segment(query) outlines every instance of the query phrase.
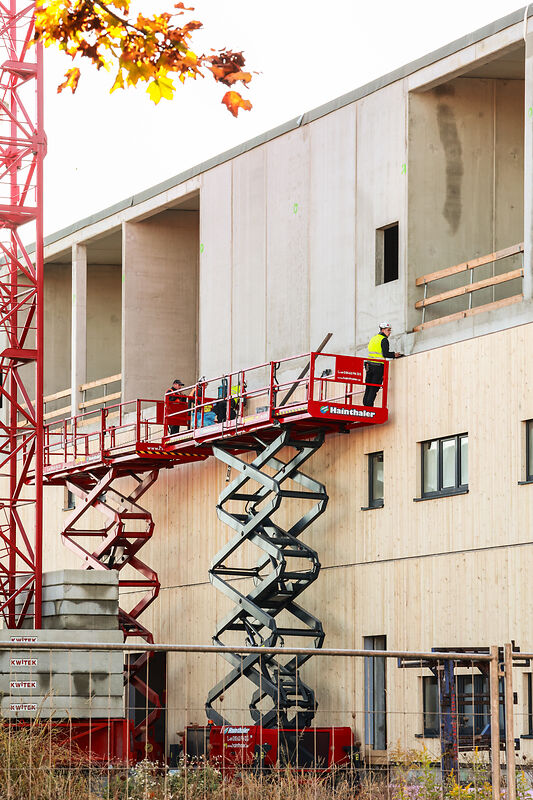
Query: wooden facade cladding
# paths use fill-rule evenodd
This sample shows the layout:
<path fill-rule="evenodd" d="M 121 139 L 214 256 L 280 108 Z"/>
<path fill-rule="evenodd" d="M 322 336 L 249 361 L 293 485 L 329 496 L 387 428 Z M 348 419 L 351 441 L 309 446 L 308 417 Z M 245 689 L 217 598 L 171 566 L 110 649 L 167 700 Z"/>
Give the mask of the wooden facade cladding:
<path fill-rule="evenodd" d="M 391 367 L 390 422 L 386 425 L 331 437 L 308 465 L 308 472 L 325 484 L 330 498 L 327 511 L 306 534 L 306 542 L 316 549 L 323 568 L 319 578 L 306 594 L 306 606 L 323 620 L 328 647 L 362 647 L 364 636 L 386 635 L 388 647 L 425 650 L 435 646 L 477 646 L 514 639 L 524 650 L 533 647 L 530 620 L 525 606 L 533 563 L 533 487 L 517 485 L 524 476 L 525 420 L 533 418 L 533 382 L 529 381 L 533 324 L 529 324 L 422 353 L 395 362 Z M 159 574 L 162 587 L 159 599 L 147 613 L 146 622 L 159 642 L 209 643 L 216 623 L 229 609 L 229 603 L 208 583 L 207 572 L 211 559 L 230 534 L 217 518 L 215 508 L 220 490 L 225 486 L 226 468 L 213 459 L 164 471 L 145 499 L 156 522 L 156 534 L 143 553 Z M 413 503 L 420 494 L 420 442 L 462 432 L 469 435 L 469 494 Z M 317 658 L 305 666 L 305 674 L 316 689 L 319 706 L 317 724 L 351 724 L 351 709 L 363 709 L 363 665 L 341 660 L 327 663 Z M 204 723 L 203 704 L 208 690 L 224 673 L 226 664 L 208 656 L 172 657 L 169 667 L 170 734 L 188 722 Z M 406 707 L 411 713 L 391 718 L 390 743 L 394 743 L 394 730 L 406 725 L 413 735 L 421 732 L 422 697 L 411 678 L 392 664 L 387 667 L 391 711 Z M 45 497 L 45 570 L 78 566 L 78 562 L 60 543 L 62 488 L 49 488 Z M 361 512 L 368 500 L 367 455 L 377 451 L 384 452 L 384 507 Z M 236 708 L 246 709 L 249 698 L 246 694 L 233 698 Z M 244 710 L 235 716 L 243 722 L 248 718 Z"/>

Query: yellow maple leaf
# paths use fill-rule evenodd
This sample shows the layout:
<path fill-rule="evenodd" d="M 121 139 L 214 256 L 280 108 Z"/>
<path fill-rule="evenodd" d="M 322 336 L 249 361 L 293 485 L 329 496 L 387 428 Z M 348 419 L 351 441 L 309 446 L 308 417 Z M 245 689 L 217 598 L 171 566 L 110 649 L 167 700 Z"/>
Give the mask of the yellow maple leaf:
<path fill-rule="evenodd" d="M 166 99 L 170 100 L 173 98 L 174 90 L 174 84 L 172 80 L 162 76 L 155 79 L 148 85 L 147 91 L 150 97 L 155 104 L 159 103 L 161 99 Z"/>

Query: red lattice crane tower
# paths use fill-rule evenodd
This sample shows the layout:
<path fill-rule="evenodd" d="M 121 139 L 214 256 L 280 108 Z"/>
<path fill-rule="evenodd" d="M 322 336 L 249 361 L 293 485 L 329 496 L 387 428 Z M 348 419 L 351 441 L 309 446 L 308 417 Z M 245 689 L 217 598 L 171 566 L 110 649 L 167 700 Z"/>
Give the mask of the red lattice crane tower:
<path fill-rule="evenodd" d="M 33 44 L 35 15 L 35 4 L 12 0 L 8 3 L 0 2 L 0 397 L 0 608 L 5 627 L 18 628 L 33 607 L 34 627 L 41 628 L 43 453 L 43 162 L 46 146 L 43 124 L 43 89 L 42 46 Z M 27 242 L 36 243 L 32 258 L 29 253 Z"/>

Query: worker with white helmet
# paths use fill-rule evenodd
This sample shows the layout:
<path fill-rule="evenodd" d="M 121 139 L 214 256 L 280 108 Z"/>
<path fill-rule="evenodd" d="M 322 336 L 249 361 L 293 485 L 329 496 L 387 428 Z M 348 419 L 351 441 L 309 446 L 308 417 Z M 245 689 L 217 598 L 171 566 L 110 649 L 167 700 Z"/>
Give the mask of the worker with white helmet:
<path fill-rule="evenodd" d="M 372 407 L 380 387 L 383 381 L 384 367 L 384 359 L 400 358 L 403 354 L 396 352 L 391 352 L 389 348 L 389 343 L 388 339 L 391 332 L 391 326 L 389 322 L 381 322 L 379 325 L 379 333 L 371 338 L 368 347 L 368 359 L 366 363 L 366 383 L 375 385 L 367 385 L 364 396 L 362 405 Z"/>

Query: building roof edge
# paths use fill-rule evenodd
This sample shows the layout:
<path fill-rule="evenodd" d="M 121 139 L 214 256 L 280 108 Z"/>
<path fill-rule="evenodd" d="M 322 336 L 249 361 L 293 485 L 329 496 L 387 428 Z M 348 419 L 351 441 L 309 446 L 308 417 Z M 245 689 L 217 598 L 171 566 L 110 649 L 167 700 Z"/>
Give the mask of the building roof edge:
<path fill-rule="evenodd" d="M 325 104 L 319 106 L 305 113 L 190 168 L 164 181 L 135 194 L 46 236 L 43 241 L 46 247 L 80 230 L 122 211 L 139 204 L 175 187 L 182 183 L 303 125 L 308 124 L 341 108 L 365 97 L 434 63 L 505 29 L 523 20 L 526 9 L 528 17 L 533 16 L 533 3 L 480 28 L 363 85 Z"/>

